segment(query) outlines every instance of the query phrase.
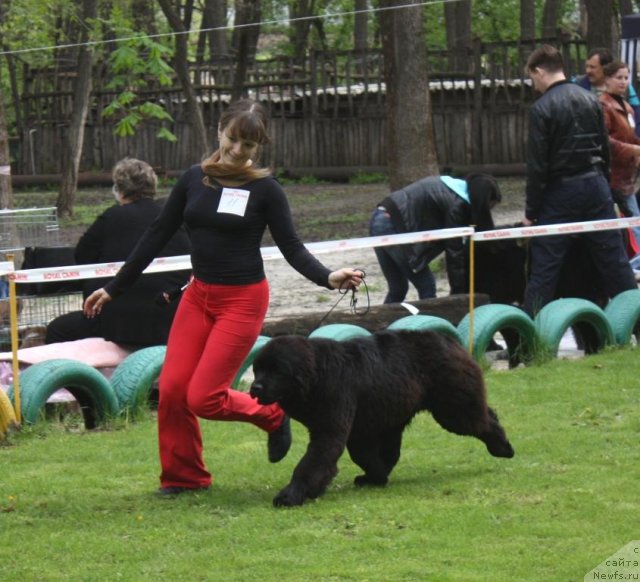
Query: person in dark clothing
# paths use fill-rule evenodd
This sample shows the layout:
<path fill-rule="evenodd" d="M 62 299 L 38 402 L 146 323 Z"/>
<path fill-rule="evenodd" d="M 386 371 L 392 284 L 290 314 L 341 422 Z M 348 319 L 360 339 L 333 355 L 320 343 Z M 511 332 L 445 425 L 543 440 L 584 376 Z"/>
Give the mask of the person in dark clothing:
<path fill-rule="evenodd" d="M 187 282 L 190 272 L 184 270 L 143 275 L 136 283 L 127 296 L 108 305 L 99 317 L 87 318 L 82 311 L 73 312 L 57 317 L 47 327 L 45 342 L 50 343 L 76 340 L 91 337 L 97 337 L 136 348 L 166 344 L 170 327 L 178 305 L 177 301 L 166 303 L 158 300 L 162 293 L 183 285 Z M 161 206 L 154 198 L 156 194 L 157 176 L 148 163 L 132 158 L 126 158 L 117 163 L 113 171 L 113 193 L 118 203 L 103 212 L 82 236 L 75 249 L 75 264 L 107 263 L 125 261 L 146 229 L 160 214 Z M 191 247 L 186 234 L 182 228 L 165 245 L 158 256 L 178 256 L 188 254 Z M 104 278 L 84 280 L 83 295 L 85 299 L 106 282 Z"/>
<path fill-rule="evenodd" d="M 191 259 L 194 277 L 184 293 L 170 332 L 166 355 L 159 382 L 158 428 L 161 467 L 159 495 L 168 496 L 209 488 L 212 478 L 204 463 L 198 418 L 248 422 L 268 432 L 268 454 L 270 462 L 279 462 L 286 454 L 292 442 L 289 419 L 278 404 L 261 405 L 247 393 L 230 389 L 234 378 L 260 333 L 268 306 L 269 294 L 260 248 L 262 237 L 267 227 L 286 260 L 300 273 L 316 284 L 330 289 L 356 287 L 362 282 L 363 272 L 348 268 L 331 272 L 309 253 L 296 234 L 285 192 L 267 170 L 255 164 L 260 146 L 268 141 L 266 110 L 257 102 L 242 100 L 230 105 L 221 115 L 219 125 L 219 149 L 203 162 L 188 169 L 174 187 L 160 215 L 149 228 L 114 279 L 88 297 L 83 309 L 89 317 L 96 316 L 107 302 L 125 292 L 183 222 L 191 240 Z"/>
<path fill-rule="evenodd" d="M 535 89 L 543 94 L 531 107 L 529 118 L 525 225 L 537 224 L 542 225 L 616 218 L 609 185 L 610 161 L 609 141 L 601 107 L 595 96 L 567 80 L 563 71 L 563 59 L 558 50 L 546 44 L 531 53 L 527 63 L 527 70 Z M 553 298 L 558 279 L 571 239 L 565 235 L 533 237 L 531 241 L 531 274 L 527 285 L 523 307 L 526 312 L 533 316 Z M 611 230 L 582 234 L 592 258 L 605 283 L 607 295 L 612 297 L 625 290 L 636 288 L 635 280 L 627 259 L 620 230 Z"/>
<path fill-rule="evenodd" d="M 371 237 L 475 225 L 477 230 L 489 230 L 494 228 L 491 210 L 501 199 L 501 194 L 497 183 L 493 177 L 485 174 L 469 175 L 465 180 L 444 176 L 427 177 L 392 193 L 381 202 L 373 213 L 370 222 L 369 230 Z M 437 297 L 435 279 L 428 264 L 444 251 L 451 294 L 465 293 L 467 289 L 465 267 L 465 241 L 461 238 L 448 239 L 412 244 L 376 247 L 375 252 L 389 288 L 384 303 L 404 302 L 410 281 L 415 287 L 420 299 Z"/>

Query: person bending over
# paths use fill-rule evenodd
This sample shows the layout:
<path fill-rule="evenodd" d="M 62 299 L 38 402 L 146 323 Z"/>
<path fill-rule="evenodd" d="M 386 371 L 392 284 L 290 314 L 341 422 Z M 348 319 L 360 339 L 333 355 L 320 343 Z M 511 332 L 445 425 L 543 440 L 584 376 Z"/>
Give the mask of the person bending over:
<path fill-rule="evenodd" d="M 379 236 L 468 226 L 473 224 L 477 230 L 489 230 L 494 228 L 491 210 L 501 199 L 500 189 L 494 178 L 485 174 L 473 174 L 463 180 L 447 176 L 433 176 L 424 178 L 392 193 L 379 203 L 370 220 L 369 231 L 371 236 Z M 461 238 L 448 239 L 410 244 L 375 247 L 375 253 L 388 286 L 388 292 L 383 303 L 396 303 L 404 301 L 411 282 L 415 287 L 420 299 L 437 297 L 435 278 L 428 264 L 444 251 L 451 294 L 466 293 L 465 252 L 465 241 Z"/>

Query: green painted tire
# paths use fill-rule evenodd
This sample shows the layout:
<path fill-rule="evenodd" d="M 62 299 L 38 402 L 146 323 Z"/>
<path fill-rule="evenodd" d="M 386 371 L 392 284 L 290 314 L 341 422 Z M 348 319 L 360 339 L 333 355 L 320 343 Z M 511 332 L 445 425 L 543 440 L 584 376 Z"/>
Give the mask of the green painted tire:
<path fill-rule="evenodd" d="M 386 328 L 389 330 L 413 330 L 417 331 L 430 330 L 446 334 L 462 343 L 457 328 L 446 319 L 434 316 L 416 314 L 407 316 L 393 322 Z"/>
<path fill-rule="evenodd" d="M 17 421 L 14 409 L 8 396 L 2 388 L 0 388 L 0 440 L 3 440 L 11 428 L 17 425 Z"/>
<path fill-rule="evenodd" d="M 477 362 L 483 360 L 488 346 L 494 335 L 498 332 L 502 334 L 506 342 L 509 356 L 509 366 L 514 367 L 522 362 L 527 363 L 533 358 L 536 342 L 536 333 L 533 321 L 525 312 L 515 306 L 499 304 L 489 304 L 478 307 L 474 310 L 473 343 L 472 355 Z M 459 323 L 457 329 L 462 344 L 469 349 L 470 343 L 470 333 L 471 321 L 469 313 Z"/>
<path fill-rule="evenodd" d="M 367 337 L 371 335 L 371 332 L 362 327 L 350 324 L 330 324 L 316 329 L 307 337 L 312 338 L 320 338 L 331 339 L 339 341 L 343 341 L 358 337 Z"/>
<path fill-rule="evenodd" d="M 615 338 L 611 323 L 602 309 L 588 300 L 577 298 L 561 298 L 553 301 L 544 306 L 535 317 L 534 324 L 541 343 L 551 357 L 556 357 L 561 339 L 569 328 L 573 328 L 575 334 L 581 339 L 587 353 L 593 353 L 599 351 L 607 345 L 615 345 Z"/>
<path fill-rule="evenodd" d="M 232 383 L 232 388 L 237 389 L 245 372 L 252 364 L 258 353 L 271 338 L 267 336 L 259 336 L 238 371 Z"/>
<path fill-rule="evenodd" d="M 118 400 L 120 410 L 133 411 L 146 405 L 153 385 L 159 376 L 164 362 L 167 346 L 161 345 L 141 349 L 132 353 L 116 367 L 111 378 L 111 384 Z"/>
<path fill-rule="evenodd" d="M 635 334 L 637 340 L 639 333 L 636 328 L 640 321 L 640 289 L 632 289 L 619 294 L 610 301 L 605 308 L 605 313 L 612 327 L 616 343 L 620 345 L 625 345 L 630 343 L 635 328 Z"/>
<path fill-rule="evenodd" d="M 53 359 L 32 365 L 20 374 L 21 398 L 21 413 L 25 422 L 34 423 L 38 420 L 47 400 L 53 393 L 62 388 L 67 389 L 75 398 L 81 408 L 87 430 L 95 428 L 98 424 L 116 416 L 119 408 L 117 399 L 111 385 L 101 373 L 91 366 L 78 361 L 67 359 Z M 13 386 L 8 393 L 13 400 Z"/>

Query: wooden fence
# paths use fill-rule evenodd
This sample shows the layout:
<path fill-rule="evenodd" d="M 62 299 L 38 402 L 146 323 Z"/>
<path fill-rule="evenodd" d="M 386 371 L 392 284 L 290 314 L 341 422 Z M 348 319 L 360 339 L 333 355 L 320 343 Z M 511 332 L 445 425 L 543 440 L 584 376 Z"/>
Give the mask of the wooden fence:
<path fill-rule="evenodd" d="M 278 170 L 321 175 L 323 170 L 354 172 L 385 168 L 385 89 L 382 73 L 382 55 L 379 51 L 315 52 L 302 64 L 288 58 L 256 63 L 244 82 L 245 93 L 267 105 L 272 115 L 274 140 L 264 151 L 264 159 Z M 528 109 L 534 97 L 530 84 L 522 77 L 526 56 L 540 41 L 529 43 L 477 43 L 462 55 L 441 51 L 429 51 L 430 93 L 439 164 L 452 167 L 482 164 L 510 165 L 524 163 Z M 174 119 L 167 127 L 179 138 L 174 144 L 155 138 L 159 124 L 147 123 L 132 138 L 118 138 L 113 134 L 114 120 L 103 117 L 103 111 L 116 94 L 105 87 L 109 75 L 103 65 L 97 68 L 80 170 L 108 171 L 116 161 L 127 155 L 141 158 L 164 170 L 181 170 L 200 160 L 207 152 L 194 151 L 184 98 L 179 88 L 150 87 L 143 97 L 163 105 Z M 18 143 L 14 146 L 15 174 L 47 174 L 60 172 L 60 154 L 64 151 L 72 102 L 71 97 L 73 72 L 60 70 L 28 72 L 20 104 L 23 122 Z M 191 68 L 192 77 L 213 141 L 220 113 L 229 102 L 233 69 L 225 63 Z M 568 74 L 581 71 L 586 51 L 582 42 L 556 42 L 566 54 Z M 467 63 L 464 70 L 452 70 L 451 64 Z"/>

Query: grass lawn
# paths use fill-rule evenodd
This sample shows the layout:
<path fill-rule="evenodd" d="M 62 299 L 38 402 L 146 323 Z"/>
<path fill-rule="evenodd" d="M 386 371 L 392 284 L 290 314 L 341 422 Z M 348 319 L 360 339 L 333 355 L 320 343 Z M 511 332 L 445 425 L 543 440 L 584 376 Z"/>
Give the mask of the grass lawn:
<path fill-rule="evenodd" d="M 80 432 L 46 421 L 12 436 L 0 449 L 0 578 L 3 582 L 72 580 L 275 581 L 556 580 L 582 580 L 586 573 L 631 540 L 639 539 L 640 379 L 638 349 L 612 351 L 575 361 L 555 360 L 544 365 L 505 372 L 487 371 L 489 401 L 499 414 L 517 454 L 513 460 L 493 459 L 478 440 L 447 434 L 426 414 L 419 415 L 406 433 L 402 457 L 385 489 L 354 489 L 352 481 L 359 471 L 346 456 L 341 459 L 339 474 L 324 497 L 297 509 L 273 509 L 271 499 L 287 481 L 307 442 L 304 427 L 294 422 L 294 446 L 284 461 L 274 466 L 266 460 L 266 435 L 246 424 L 202 422 L 207 461 L 216 478 L 212 490 L 166 501 L 151 494 L 157 485 L 156 427 L 152 415 L 132 425 L 118 420 L 110 430 Z"/>

